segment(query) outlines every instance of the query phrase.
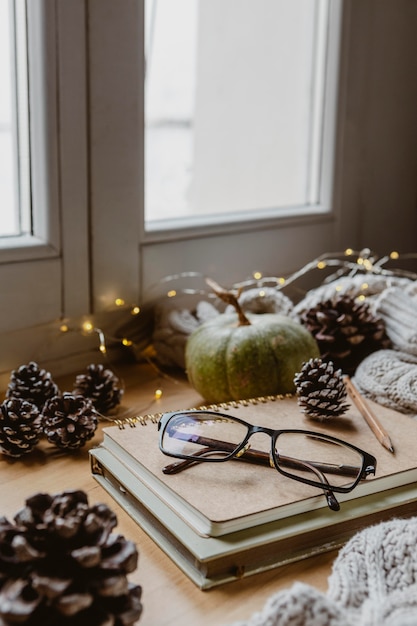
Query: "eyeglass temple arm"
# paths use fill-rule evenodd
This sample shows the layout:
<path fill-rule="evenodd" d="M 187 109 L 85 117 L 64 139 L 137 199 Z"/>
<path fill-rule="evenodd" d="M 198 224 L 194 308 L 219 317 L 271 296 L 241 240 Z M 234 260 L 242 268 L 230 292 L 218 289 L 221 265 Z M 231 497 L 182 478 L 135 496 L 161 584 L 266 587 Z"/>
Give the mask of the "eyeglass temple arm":
<path fill-rule="evenodd" d="M 320 463 L 300 460 L 282 455 L 278 455 L 283 466 L 300 468 L 300 464 L 308 464 L 320 471 L 334 474 L 350 476 L 357 476 L 359 468 L 354 466 L 339 464 Z M 217 451 L 233 452 L 236 448 L 236 445 L 219 440 L 203 437 L 199 437 L 194 442 L 201 445 L 207 446 L 207 448 L 195 452 L 193 456 L 204 456 L 210 452 Z M 263 464 L 270 465 L 270 458 L 269 453 L 254 449 L 246 449 L 241 456 L 234 457 L 235 460 L 241 460 L 258 464 Z M 177 473 L 199 461 L 196 459 L 186 459 L 169 464 L 163 468 L 163 473 L 170 474 Z M 187 435 L 180 438 L 187 440 Z"/>
<path fill-rule="evenodd" d="M 295 461 L 294 465 L 298 466 L 299 465 L 301 469 L 307 469 L 311 471 L 316 474 L 319 479 L 324 483 L 321 487 L 325 494 L 328 506 L 331 510 L 336 511 L 340 510 L 340 505 L 331 488 L 328 481 L 326 476 L 319 470 L 315 464 L 305 461 L 291 459 L 291 461 Z M 282 458 L 280 455 L 280 461 Z M 328 487 L 325 486 L 328 485 Z"/>

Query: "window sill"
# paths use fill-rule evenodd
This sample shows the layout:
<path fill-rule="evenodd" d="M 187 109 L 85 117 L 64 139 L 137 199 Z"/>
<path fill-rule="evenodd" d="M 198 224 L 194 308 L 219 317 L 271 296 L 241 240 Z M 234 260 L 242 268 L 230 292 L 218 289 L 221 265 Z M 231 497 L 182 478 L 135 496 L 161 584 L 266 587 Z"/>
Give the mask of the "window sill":
<path fill-rule="evenodd" d="M 43 239 L 30 235 L 23 235 L 15 237 L 5 237 L 0 239 L 0 264 L 6 263 L 55 258 L 59 256 L 59 252 L 57 248 L 50 244 L 46 244 Z"/>
<path fill-rule="evenodd" d="M 334 219 L 334 212 L 321 205 L 305 205 L 297 207 L 285 207 L 281 209 L 268 209 L 230 214 L 214 215 L 189 218 L 181 218 L 173 220 L 150 221 L 146 223 L 146 231 L 144 235 L 144 244 L 162 241 L 190 239 L 196 237 L 207 237 L 215 235 L 225 235 L 231 233 L 260 231 L 259 230 L 280 228 L 288 226 L 306 225 L 319 222 L 327 222 Z"/>

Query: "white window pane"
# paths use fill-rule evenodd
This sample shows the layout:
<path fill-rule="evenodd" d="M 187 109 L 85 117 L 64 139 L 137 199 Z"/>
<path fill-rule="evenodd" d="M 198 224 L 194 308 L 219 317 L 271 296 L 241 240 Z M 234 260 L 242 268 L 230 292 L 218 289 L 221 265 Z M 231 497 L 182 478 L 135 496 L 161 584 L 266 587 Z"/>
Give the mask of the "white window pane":
<path fill-rule="evenodd" d="M 12 64 L 10 31 L 11 19 L 10 11 L 11 7 L 8 1 L 2 0 L 0 4 L 0 82 L 1 86 L 0 107 L 0 194 L 2 205 L 2 210 L 0 224 L 0 236 L 18 234 L 18 223 L 16 209 L 14 183 L 14 166 L 12 99 Z"/>
<path fill-rule="evenodd" d="M 19 225 L 18 214 L 15 203 L 16 198 L 13 184 L 14 176 L 14 171 L 13 164 L 14 160 L 13 139 L 12 135 L 8 130 L 3 129 L 3 124 L 0 128 L 0 195 L 2 206 L 0 224 L 0 236 L 15 235 L 19 233 Z"/>
<path fill-rule="evenodd" d="M 0 224 L 0 236 L 16 236 L 28 231 L 29 225 L 29 151 L 28 128 L 27 71 L 25 8 L 25 0 L 0 0 L 0 82 L 1 86 L 0 97 L 0 194 L 2 205 Z"/>
<path fill-rule="evenodd" d="M 147 0 L 147 17 L 146 73 L 145 214 L 146 221 L 192 216 L 236 213 L 319 203 L 319 184 L 326 36 L 327 0 Z"/>

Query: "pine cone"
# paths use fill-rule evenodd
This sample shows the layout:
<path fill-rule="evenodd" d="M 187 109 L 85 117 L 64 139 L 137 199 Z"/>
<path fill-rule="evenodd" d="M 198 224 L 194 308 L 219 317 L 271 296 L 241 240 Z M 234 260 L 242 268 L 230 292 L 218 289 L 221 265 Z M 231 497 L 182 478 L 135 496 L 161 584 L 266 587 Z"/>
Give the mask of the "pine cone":
<path fill-rule="evenodd" d="M 36 406 L 24 400 L 16 398 L 5 400 L 0 407 L 0 451 L 7 456 L 18 458 L 27 453 L 31 452 L 38 442 L 41 435 L 41 418 L 39 410 Z"/>
<path fill-rule="evenodd" d="M 0 623 L 5 626 L 11 626 L 16 623 L 32 626 L 127 626 L 132 626 L 141 616 L 141 587 L 128 584 L 127 575 L 137 568 L 138 554 L 135 544 L 111 532 L 118 522 L 115 515 L 105 504 L 88 505 L 86 493 L 79 491 L 69 491 L 54 495 L 39 493 L 28 499 L 24 508 L 15 515 L 13 524 L 4 518 L 0 518 Z"/>
<path fill-rule="evenodd" d="M 84 446 L 87 441 L 93 437 L 98 424 L 97 414 L 90 400 L 80 396 L 75 396 L 65 391 L 62 396 L 56 396 L 47 401 L 42 413 L 42 423 L 43 431 L 49 442 L 63 449 L 76 449 Z"/>
<path fill-rule="evenodd" d="M 52 378 L 51 374 L 44 369 L 40 369 L 37 363 L 31 362 L 27 365 L 22 365 L 16 370 L 12 371 L 9 384 L 6 393 L 6 398 L 19 398 L 27 401 L 35 405 L 41 410 L 48 399 L 59 394 L 59 390 Z"/>
<path fill-rule="evenodd" d="M 331 361 L 326 362 L 319 358 L 312 358 L 308 362 L 304 363 L 300 372 L 296 374 L 294 381 L 298 398 L 298 403 L 304 412 L 308 417 L 322 421 L 334 417 L 340 416 L 349 408 L 349 404 L 343 402 L 347 396 L 347 392 L 341 369 L 335 370 L 334 365 Z"/>
<path fill-rule="evenodd" d="M 317 341 L 322 359 L 333 361 L 336 368 L 341 368 L 345 374 L 352 375 L 361 361 L 369 354 L 377 350 L 389 348 L 391 344 L 386 334 L 384 321 L 374 316 L 367 302 L 361 302 L 347 295 L 342 295 L 319 303 L 302 314 L 300 319 Z"/>
<path fill-rule="evenodd" d="M 102 414 L 106 414 L 113 408 L 120 404 L 123 391 L 119 385 L 119 380 L 111 370 L 105 369 L 103 365 L 90 364 L 87 369 L 87 374 L 79 374 L 76 379 L 73 391 L 74 395 L 81 395 L 91 400 L 96 410 Z"/>

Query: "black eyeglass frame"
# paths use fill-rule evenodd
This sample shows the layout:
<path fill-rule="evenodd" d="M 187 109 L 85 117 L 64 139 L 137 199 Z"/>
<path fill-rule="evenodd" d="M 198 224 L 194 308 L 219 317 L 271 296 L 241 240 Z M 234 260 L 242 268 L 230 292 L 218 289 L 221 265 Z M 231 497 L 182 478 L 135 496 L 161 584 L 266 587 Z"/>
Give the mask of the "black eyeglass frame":
<path fill-rule="evenodd" d="M 357 486 L 359 482 L 371 474 L 375 474 L 377 461 L 374 456 L 351 443 L 329 435 L 315 431 L 311 431 L 300 429 L 274 429 L 252 424 L 232 415 L 206 410 L 189 410 L 185 411 L 177 411 L 163 414 L 158 422 L 159 438 L 159 447 L 162 453 L 168 456 L 193 462 L 223 462 L 239 457 L 239 453 L 244 453 L 249 440 L 252 435 L 258 433 L 263 433 L 271 436 L 271 446 L 270 457 L 273 461 L 276 470 L 281 474 L 289 478 L 311 486 L 323 489 L 330 494 L 330 492 L 349 493 Z M 346 486 L 330 485 L 323 481 L 317 481 L 299 476 L 285 471 L 279 463 L 275 446 L 276 441 L 281 433 L 295 433 L 318 438 L 346 447 L 357 453 L 362 459 L 362 465 L 354 481 Z M 195 416 L 203 415 L 217 419 L 222 418 L 239 423 L 247 429 L 247 433 L 241 442 L 231 451 L 220 458 L 216 458 L 170 452 L 166 450 L 162 444 L 164 435 L 169 425 L 170 420 L 178 415 Z"/>

